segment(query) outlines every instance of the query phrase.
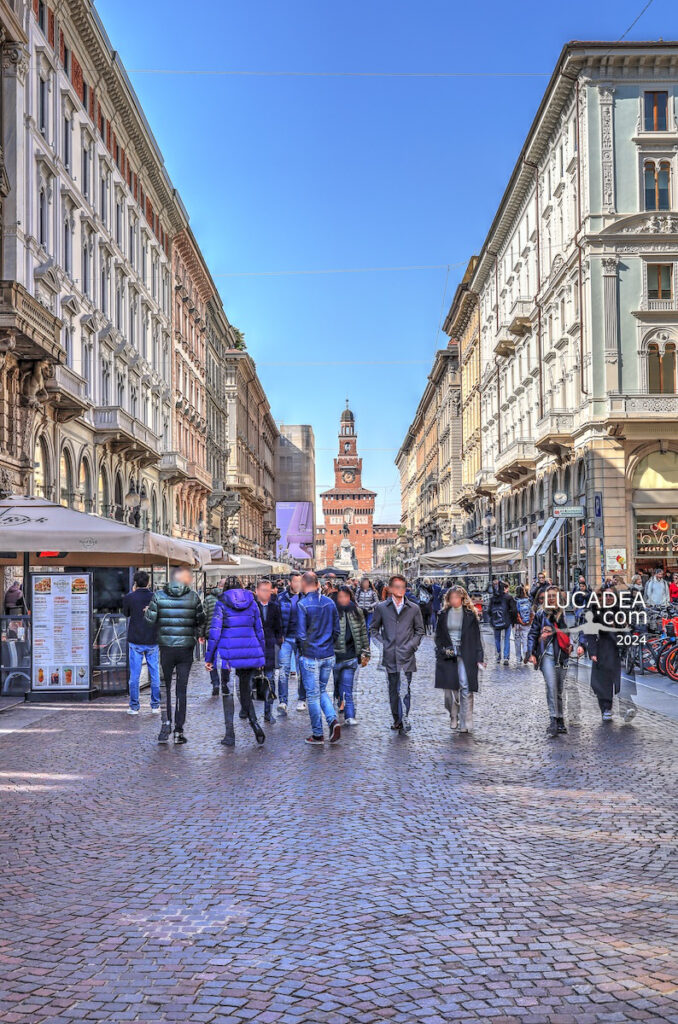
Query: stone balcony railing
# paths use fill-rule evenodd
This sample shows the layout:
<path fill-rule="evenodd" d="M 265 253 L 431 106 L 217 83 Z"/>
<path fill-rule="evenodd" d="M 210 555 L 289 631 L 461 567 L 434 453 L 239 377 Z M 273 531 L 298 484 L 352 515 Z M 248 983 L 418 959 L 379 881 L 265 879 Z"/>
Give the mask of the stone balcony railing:
<path fill-rule="evenodd" d="M 88 386 L 87 381 L 71 368 L 64 364 L 55 364 L 51 370 L 51 376 L 47 378 L 45 385 L 46 390 L 53 400 L 56 419 L 60 422 L 65 422 L 80 415 L 90 408 L 92 403 L 88 395 Z"/>
<path fill-rule="evenodd" d="M 534 434 L 534 442 L 536 447 L 543 451 L 559 453 L 562 448 L 571 447 L 573 440 L 572 432 L 574 427 L 574 414 L 571 410 L 559 409 L 552 409 L 537 422 Z"/>
<path fill-rule="evenodd" d="M 495 476 L 503 482 L 509 482 L 522 478 L 535 470 L 538 453 L 532 439 L 521 438 L 513 441 L 498 455 L 495 461 Z"/>
<path fill-rule="evenodd" d="M 194 461 L 188 461 L 188 478 L 194 480 L 205 488 L 211 491 L 212 485 L 212 475 L 202 466 Z"/>
<path fill-rule="evenodd" d="M 100 406 L 93 409 L 91 414 L 92 422 L 100 440 L 109 440 L 121 449 L 139 447 L 143 448 L 159 457 L 160 453 L 160 438 L 148 427 L 135 417 L 119 406 Z"/>
<path fill-rule="evenodd" d="M 169 451 L 162 454 L 159 466 L 160 477 L 170 483 L 176 483 L 188 478 L 188 460 L 178 452 L 174 451 Z"/>

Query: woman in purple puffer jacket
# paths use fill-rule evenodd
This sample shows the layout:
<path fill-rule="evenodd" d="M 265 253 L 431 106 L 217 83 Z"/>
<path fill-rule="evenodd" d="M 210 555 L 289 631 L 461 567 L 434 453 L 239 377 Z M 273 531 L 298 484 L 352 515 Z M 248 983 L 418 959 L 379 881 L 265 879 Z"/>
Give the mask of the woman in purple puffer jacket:
<path fill-rule="evenodd" d="M 265 642 L 259 609 L 253 594 L 248 590 L 243 589 L 237 579 L 227 580 L 227 587 L 215 605 L 211 623 L 205 658 L 205 668 L 210 671 L 217 655 L 221 658 L 222 669 L 233 669 L 238 675 L 241 708 L 246 714 L 258 743 L 263 744 L 266 737 L 258 722 L 251 694 L 252 679 L 257 670 L 265 665 Z M 225 735 L 221 743 L 226 746 L 235 746 L 235 736 L 233 722 L 234 706 L 233 693 L 222 694 L 225 724 Z"/>

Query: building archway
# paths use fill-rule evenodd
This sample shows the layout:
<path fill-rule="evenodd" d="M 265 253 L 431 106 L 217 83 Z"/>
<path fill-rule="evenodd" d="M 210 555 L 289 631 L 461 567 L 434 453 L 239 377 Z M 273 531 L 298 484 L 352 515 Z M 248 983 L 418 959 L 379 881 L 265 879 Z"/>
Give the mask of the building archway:
<path fill-rule="evenodd" d="M 73 459 L 71 453 L 68 448 L 64 446 L 61 453 L 59 465 L 59 501 L 62 506 L 67 507 L 73 507 L 75 496 L 75 488 L 73 468 Z"/>

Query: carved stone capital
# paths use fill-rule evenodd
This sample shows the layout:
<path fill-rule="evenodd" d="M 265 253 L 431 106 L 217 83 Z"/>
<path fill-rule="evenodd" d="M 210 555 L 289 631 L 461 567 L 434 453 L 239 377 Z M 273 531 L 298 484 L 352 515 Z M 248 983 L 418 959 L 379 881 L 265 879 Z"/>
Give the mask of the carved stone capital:
<path fill-rule="evenodd" d="M 27 47 L 21 43 L 13 42 L 8 42 L 3 45 L 1 50 L 2 70 L 7 77 L 16 77 L 19 83 L 23 86 L 29 66 L 29 52 Z"/>

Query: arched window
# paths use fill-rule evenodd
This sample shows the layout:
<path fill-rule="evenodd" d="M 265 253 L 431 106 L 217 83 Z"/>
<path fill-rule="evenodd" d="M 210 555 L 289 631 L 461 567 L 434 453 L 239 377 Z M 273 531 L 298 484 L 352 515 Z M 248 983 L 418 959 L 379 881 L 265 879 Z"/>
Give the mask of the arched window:
<path fill-rule="evenodd" d="M 98 481 L 97 510 L 99 515 L 108 517 L 111 511 L 110 506 L 110 495 L 107 471 L 102 465 L 99 472 Z"/>
<path fill-rule="evenodd" d="M 639 461 L 633 474 L 633 488 L 642 491 L 667 489 L 672 490 L 678 490 L 678 453 L 672 451 L 662 452 L 652 452 Z"/>
<path fill-rule="evenodd" d="M 151 495 L 151 522 L 150 527 L 152 531 L 157 532 L 159 529 L 157 496 L 154 489 Z"/>
<path fill-rule="evenodd" d="M 74 499 L 74 482 L 72 462 L 70 454 L 64 447 L 61 454 L 59 470 L 60 474 L 60 505 L 67 507 L 71 507 Z"/>
<path fill-rule="evenodd" d="M 123 486 L 121 474 L 117 473 L 115 478 L 114 501 L 114 515 L 116 520 L 121 521 L 125 520 L 124 519 Z"/>
<path fill-rule="evenodd" d="M 645 209 L 651 211 L 662 211 L 670 209 L 671 199 L 671 170 L 669 161 L 646 161 L 644 168 Z"/>
<path fill-rule="evenodd" d="M 662 346 L 656 342 L 652 342 L 647 347 L 648 392 L 652 394 L 676 394 L 676 347 L 674 343 L 668 343 Z"/>
<path fill-rule="evenodd" d="M 79 486 L 82 497 L 85 512 L 89 512 L 93 511 L 92 476 L 89 463 L 87 459 L 83 458 L 80 463 Z"/>
<path fill-rule="evenodd" d="M 168 513 L 168 507 L 167 502 L 165 498 L 163 498 L 162 505 L 162 528 L 163 532 L 169 534 L 170 528 Z"/>
<path fill-rule="evenodd" d="M 35 443 L 34 454 L 34 485 L 33 489 L 36 496 L 43 497 L 49 497 L 49 464 L 47 447 L 43 438 L 38 438 Z"/>

